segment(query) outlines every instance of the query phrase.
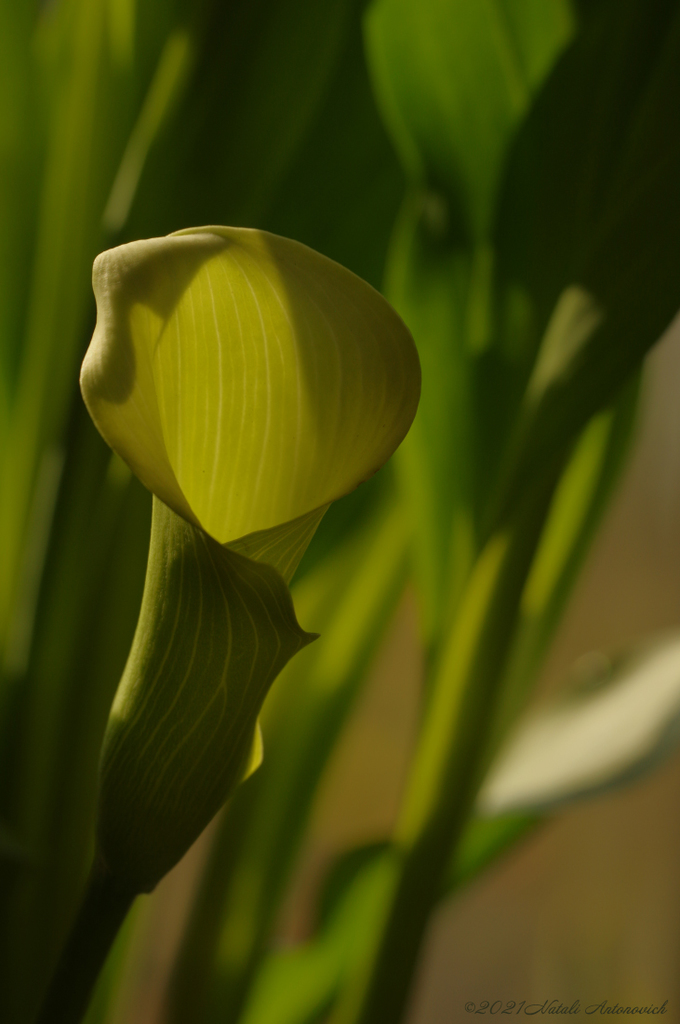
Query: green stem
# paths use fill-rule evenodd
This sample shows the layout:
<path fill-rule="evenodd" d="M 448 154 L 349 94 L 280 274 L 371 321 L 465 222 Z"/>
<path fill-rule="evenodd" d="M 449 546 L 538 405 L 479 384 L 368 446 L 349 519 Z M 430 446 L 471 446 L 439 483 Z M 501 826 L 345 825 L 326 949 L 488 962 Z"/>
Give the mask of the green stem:
<path fill-rule="evenodd" d="M 109 874 L 95 865 L 90 876 L 82 903 L 35 1024 L 80 1024 L 88 1007 L 97 979 L 116 936 L 137 894 L 122 886 Z"/>
<path fill-rule="evenodd" d="M 451 852 L 462 834 L 490 756 L 488 734 L 503 677 L 504 662 L 512 640 L 522 591 L 541 531 L 556 478 L 551 474 L 520 511 L 512 525 L 493 534 L 479 557 L 448 641 L 444 646 L 395 837 L 396 848 L 392 894 L 367 968 L 349 989 L 332 1018 L 332 1024 L 397 1024 L 402 1019 L 419 953 L 431 911 L 438 900 Z"/>

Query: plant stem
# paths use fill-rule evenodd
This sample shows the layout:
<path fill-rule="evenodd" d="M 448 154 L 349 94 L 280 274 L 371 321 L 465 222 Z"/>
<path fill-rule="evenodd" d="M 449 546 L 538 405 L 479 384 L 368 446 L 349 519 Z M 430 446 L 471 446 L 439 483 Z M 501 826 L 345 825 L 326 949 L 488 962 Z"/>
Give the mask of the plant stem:
<path fill-rule="evenodd" d="M 554 487 L 555 476 L 551 473 L 518 513 L 513 523 L 492 535 L 478 559 L 449 638 L 444 645 L 395 836 L 396 849 L 392 893 L 367 969 L 350 986 L 331 1019 L 332 1024 L 397 1024 L 402 1019 L 428 918 L 440 895 L 442 878 L 467 820 L 490 757 L 488 736 L 503 677 L 504 662 L 513 637 L 521 595 Z"/>
<path fill-rule="evenodd" d="M 95 984 L 115 938 L 137 894 L 122 886 L 96 863 L 90 876 L 82 903 L 35 1024 L 79 1024 L 86 1012 Z"/>

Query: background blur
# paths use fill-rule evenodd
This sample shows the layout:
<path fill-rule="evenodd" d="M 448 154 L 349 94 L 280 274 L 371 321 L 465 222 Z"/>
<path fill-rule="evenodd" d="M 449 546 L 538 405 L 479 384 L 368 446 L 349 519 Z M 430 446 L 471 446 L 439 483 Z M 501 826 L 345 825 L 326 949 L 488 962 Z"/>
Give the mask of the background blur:
<path fill-rule="evenodd" d="M 2 646 L 0 702 L 0 1019 L 24 1024 L 44 987 L 78 901 L 91 857 L 100 740 L 134 629 L 144 576 L 151 499 L 105 446 L 85 413 L 77 388 L 78 367 L 95 322 L 89 274 L 95 253 L 122 242 L 207 223 L 255 226 L 295 238 L 334 258 L 385 292 L 410 325 L 422 354 L 424 387 L 419 419 L 391 468 L 328 513 L 301 568 L 333 578 L 332 553 L 353 540 L 385 501 L 409 510 L 412 580 L 382 641 L 380 609 L 374 610 L 377 657 L 344 729 L 339 723 L 361 681 L 362 659 L 335 721 L 311 700 L 323 730 L 341 735 L 320 778 L 307 830 L 281 907 L 266 896 L 247 984 L 268 961 L 268 914 L 275 909 L 274 948 L 293 948 L 316 927 L 316 895 L 338 853 L 390 836 L 407 774 L 427 675 L 453 629 L 455 605 L 482 549 L 497 493 L 510 478 L 509 519 L 522 520 L 518 495 L 563 470 L 594 413 L 614 409 L 616 424 L 594 473 L 537 626 L 549 633 L 610 479 L 624 447 L 637 365 L 680 304 L 680 6 L 676 0 L 428 0 L 230 0 L 57 0 L 39 4 L 0 0 L 0 640 Z M 422 958 L 408 1024 L 441 1024 L 466 1019 L 465 1001 L 668 1004 L 666 1020 L 680 1023 L 679 762 L 677 754 L 630 788 L 561 810 L 435 912 Z M 534 700 L 539 704 L 561 688 L 575 661 L 592 650 L 610 651 L 680 626 L 680 333 L 676 322 L 648 359 L 633 451 L 543 665 Z M 89 1024 L 159 1024 L 166 982 L 216 821 L 153 895 L 137 901 L 130 949 L 110 1008 L 104 999 Z M 592 291 L 609 315 L 590 339 L 566 337 L 566 366 L 527 415 L 525 398 L 553 310 L 575 282 Z M 275 813 L 271 848 L 244 847 L 270 869 L 290 837 Z M 314 745 L 314 731 L 300 714 L 271 732 Z M 264 764 L 250 790 L 278 793 Z M 205 960 L 210 983 L 220 989 L 222 963 Z M 190 1024 L 210 1020 L 185 1007 Z"/>

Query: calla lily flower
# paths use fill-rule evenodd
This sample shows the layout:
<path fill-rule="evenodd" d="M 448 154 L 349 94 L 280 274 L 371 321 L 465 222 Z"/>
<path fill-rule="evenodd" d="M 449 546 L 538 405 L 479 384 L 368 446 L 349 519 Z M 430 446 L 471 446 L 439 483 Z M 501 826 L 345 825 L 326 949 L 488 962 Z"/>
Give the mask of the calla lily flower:
<path fill-rule="evenodd" d="M 99 255 L 93 270 L 98 322 L 82 367 L 81 388 L 90 414 L 105 439 L 154 494 L 151 547 L 142 610 L 131 653 L 111 713 L 103 748 L 98 833 L 99 857 L 108 870 L 136 891 L 148 890 L 175 863 L 260 756 L 256 720 L 268 687 L 288 659 L 313 638 L 298 626 L 287 584 L 328 505 L 371 476 L 388 458 L 406 434 L 416 410 L 421 385 L 418 358 L 409 331 L 383 298 L 357 276 L 299 243 L 254 230 L 207 226 L 125 245 Z"/>

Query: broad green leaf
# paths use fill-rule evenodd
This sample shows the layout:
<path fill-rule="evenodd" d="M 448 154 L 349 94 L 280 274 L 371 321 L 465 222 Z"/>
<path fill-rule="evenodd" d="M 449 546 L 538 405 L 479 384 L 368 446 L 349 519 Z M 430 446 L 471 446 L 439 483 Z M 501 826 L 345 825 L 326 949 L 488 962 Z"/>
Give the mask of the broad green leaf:
<path fill-rule="evenodd" d="M 493 743 L 502 738 L 523 708 L 530 694 L 549 643 L 620 472 L 629 448 L 635 421 L 639 383 L 637 377 L 622 392 L 614 406 L 594 417 L 581 434 L 558 483 L 544 527 L 541 538 L 522 596 L 516 633 L 506 668 L 501 697 L 494 716 Z"/>
<path fill-rule="evenodd" d="M 527 716 L 518 724 L 492 766 L 478 796 L 477 813 L 489 816 L 519 811 L 534 812 L 547 810 L 585 796 L 595 795 L 631 781 L 666 757 L 677 745 L 680 734 L 680 639 L 673 637 L 612 664 L 603 655 L 595 656 L 581 669 L 589 674 L 578 690 Z"/>
<path fill-rule="evenodd" d="M 208 228 L 123 246 L 99 256 L 94 273 L 99 321 L 80 378 L 86 403 L 100 431 L 150 489 L 175 511 L 222 543 L 240 542 L 240 549 L 282 565 L 290 573 L 286 540 L 272 535 L 275 550 L 262 553 L 267 537 L 241 539 L 288 523 L 288 542 L 297 560 L 325 506 L 373 474 L 402 440 L 414 414 L 420 387 L 418 360 L 408 331 L 380 296 L 353 274 L 297 243 L 247 229 Z"/>
<path fill-rule="evenodd" d="M 104 229 L 112 233 L 118 231 L 126 222 L 149 151 L 185 80 L 192 57 L 191 39 L 186 31 L 176 30 L 168 38 L 161 54 L 158 66 L 134 127 L 129 138 L 102 217 Z M 122 61 L 126 58 L 122 55 L 131 45 L 123 36 L 124 26 L 123 18 L 130 15 L 117 15 L 112 45 Z M 122 10 L 124 4 L 112 4 L 110 9 Z"/>
<path fill-rule="evenodd" d="M 412 185 L 392 238 L 386 280 L 386 294 L 415 335 L 423 365 L 423 393 L 418 416 L 397 463 L 416 529 L 416 571 L 421 595 L 425 637 L 432 644 L 461 592 L 477 551 L 479 526 L 507 431 L 522 393 L 523 374 L 516 364 L 526 358 L 525 327 L 517 302 L 499 313 L 495 285 L 495 258 L 491 236 L 498 186 L 509 144 L 540 85 L 573 30 L 569 4 L 561 2 L 518 3 L 513 0 L 489 0 L 476 4 L 430 0 L 415 7 L 400 0 L 375 0 L 366 17 L 367 50 L 379 104 Z"/>
<path fill-rule="evenodd" d="M 111 711 L 102 753 L 98 826 L 98 852 L 110 872 L 136 892 L 149 890 L 180 858 L 252 766 L 253 737 L 261 704 L 272 681 L 291 656 L 315 638 L 298 627 L 289 592 L 281 576 L 270 566 L 239 556 L 181 518 L 155 499 L 147 577 L 138 626 L 129 659 Z"/>
<path fill-rule="evenodd" d="M 497 229 L 499 287 L 512 287 L 527 298 L 534 346 L 543 338 L 541 352 L 510 449 L 496 515 L 503 515 L 547 466 L 553 466 L 593 414 L 608 404 L 667 326 L 680 305 L 680 288 L 673 269 L 680 257 L 680 206 L 676 184 L 680 173 L 680 147 L 674 127 L 680 113 L 680 11 L 675 0 L 604 2 L 594 7 L 576 41 L 560 61 L 521 130 L 511 155 Z"/>
<path fill-rule="evenodd" d="M 678 145 L 660 129 L 672 122 L 678 104 L 673 55 L 676 47 L 676 0 L 604 0 L 584 21 L 580 31 L 540 93 L 511 150 L 498 226 L 500 269 L 523 282 L 539 305 L 538 330 L 542 333 L 562 290 L 573 283 L 590 291 L 590 282 L 580 274 L 596 256 L 603 260 L 602 245 L 612 251 L 612 231 L 626 224 L 663 247 L 666 234 L 644 224 L 635 209 L 641 201 L 654 221 L 669 185 Z M 626 250 L 620 262 L 608 267 L 608 277 L 614 280 L 636 255 Z"/>
<path fill-rule="evenodd" d="M 130 470 L 103 444 L 81 403 L 61 479 L 26 674 L 16 680 L 13 694 L 15 705 L 22 709 L 21 741 L 7 779 L 7 791 L 17 793 L 11 813 L 17 829 L 36 854 L 35 868 L 14 878 L 5 899 L 1 988 L 8 1008 L 14 996 L 36 999 L 72 916 L 91 857 L 97 762 L 108 712 L 133 634 L 143 585 L 149 521 L 146 492 L 136 482 L 130 487 Z M 21 1019 L 30 1012 L 26 1006 L 12 1015 L 7 1008 L 8 1019 Z M 16 716 L 9 725 L 17 730 Z"/>
<path fill-rule="evenodd" d="M 277 234 L 295 238 L 347 267 L 377 288 L 382 286 L 387 248 L 404 192 L 404 176 L 377 110 L 366 65 L 360 19 L 355 15 L 342 57 L 323 104 L 295 161 L 280 184 L 278 195 L 261 226 Z"/>
<path fill-rule="evenodd" d="M 462 216 L 464 228 L 475 241 L 488 236 L 506 146 L 534 91 L 573 30 L 569 5 L 561 0 L 489 0 L 472 4 L 462 0 L 424 0 L 416 6 L 405 0 L 378 0 L 370 6 L 366 27 L 376 89 L 386 120 L 411 179 L 443 190 L 447 202 L 453 201 Z"/>
<path fill-rule="evenodd" d="M 329 0 L 321 7 L 313 0 L 233 0 L 227 5 L 211 0 L 201 21 L 196 47 L 201 59 L 196 59 L 185 96 L 158 147 L 151 153 L 132 207 L 128 230 L 136 237 L 167 233 L 183 224 L 215 222 L 268 228 L 267 213 L 280 188 L 283 176 L 289 173 L 308 132 L 320 109 L 351 25 L 357 16 L 355 0 Z M 149 17 L 149 31 L 154 32 L 153 17 Z"/>

